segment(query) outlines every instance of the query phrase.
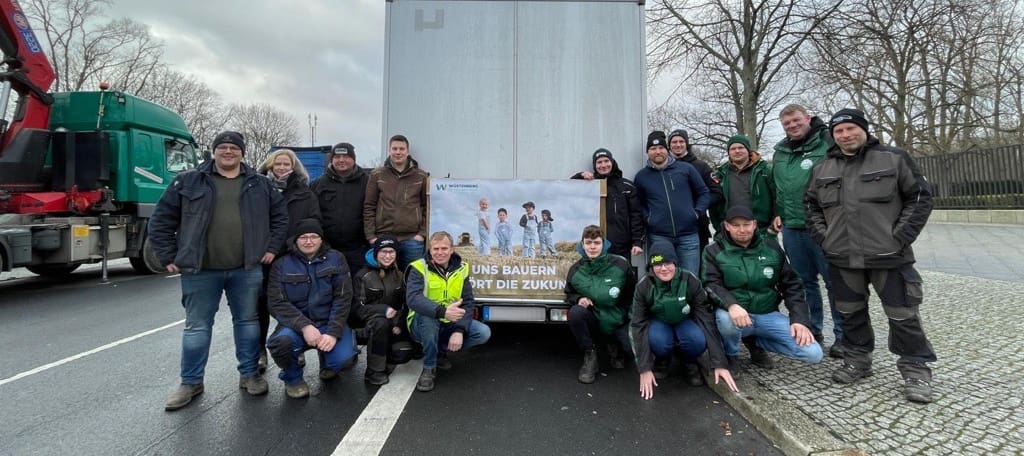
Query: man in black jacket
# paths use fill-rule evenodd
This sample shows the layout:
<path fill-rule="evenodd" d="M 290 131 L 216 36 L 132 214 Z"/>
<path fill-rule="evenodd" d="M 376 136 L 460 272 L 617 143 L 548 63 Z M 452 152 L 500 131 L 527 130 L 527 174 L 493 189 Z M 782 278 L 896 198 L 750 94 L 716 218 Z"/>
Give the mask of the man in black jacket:
<path fill-rule="evenodd" d="M 257 298 L 261 288 L 263 271 L 261 264 L 272 264 L 284 240 L 289 222 L 285 200 L 267 178 L 242 162 L 246 146 L 242 134 L 226 131 L 217 135 L 213 142 L 213 157 L 197 169 L 178 174 L 162 195 L 149 222 L 148 231 L 156 256 L 170 273 L 181 273 L 182 302 L 186 316 L 182 342 L 181 383 L 165 403 L 165 410 L 177 410 L 189 404 L 194 397 L 203 392 L 203 380 L 209 352 L 214 320 L 222 295 L 226 293 L 232 317 L 241 387 L 251 395 L 266 394 L 268 385 L 258 372 L 259 342 L 260 332 L 257 314 Z"/>
<path fill-rule="evenodd" d="M 933 206 L 929 184 L 907 151 L 883 145 L 868 133 L 868 123 L 862 111 L 844 108 L 831 117 L 830 128 L 836 143 L 813 170 L 805 198 L 809 234 L 822 248 L 828 261 L 836 306 L 843 316 L 843 332 L 844 364 L 831 376 L 836 383 L 851 383 L 871 374 L 871 353 L 874 348 L 874 335 L 868 312 L 868 284 L 874 285 L 889 321 L 889 349 L 900 357 L 896 364 L 905 381 L 904 394 L 909 401 L 926 403 L 932 401 L 931 381 L 932 373 L 925 363 L 936 361 L 936 355 L 924 332 L 919 315 L 919 307 L 923 299 L 921 277 L 912 265 L 915 261 L 911 245 L 925 226 Z"/>
<path fill-rule="evenodd" d="M 605 207 L 607 230 L 607 239 L 612 243 L 609 252 L 628 259 L 643 252 L 644 227 L 641 208 L 633 182 L 628 179 L 622 177 L 622 172 L 611 152 L 603 148 L 599 148 L 592 154 L 593 172 L 583 171 L 573 175 L 571 179 L 606 179 L 607 195 L 605 202 Z"/>
<path fill-rule="evenodd" d="M 370 246 L 364 236 L 363 207 L 368 177 L 368 173 L 356 164 L 356 157 L 354 146 L 349 143 L 343 142 L 335 145 L 331 153 L 331 162 L 324 174 L 312 183 L 311 189 L 318 199 L 326 239 L 330 247 L 343 253 L 350 270 L 353 274 L 366 266 L 364 256 Z"/>
<path fill-rule="evenodd" d="M 688 134 L 686 130 L 678 129 L 670 133 L 668 139 L 671 153 L 676 159 L 690 164 L 696 168 L 709 191 L 710 202 L 709 207 L 714 207 L 722 201 L 723 197 L 721 185 L 712 178 L 712 168 L 696 156 L 689 144 Z M 707 211 L 700 213 L 697 221 L 700 246 L 701 253 L 707 247 L 711 236 Z"/>

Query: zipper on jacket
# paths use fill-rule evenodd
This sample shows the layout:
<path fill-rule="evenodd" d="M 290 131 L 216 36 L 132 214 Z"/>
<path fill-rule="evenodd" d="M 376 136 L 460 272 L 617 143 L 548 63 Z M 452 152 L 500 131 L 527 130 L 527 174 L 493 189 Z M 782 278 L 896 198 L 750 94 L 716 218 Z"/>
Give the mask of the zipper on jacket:
<path fill-rule="evenodd" d="M 668 211 L 672 227 L 672 237 L 675 237 L 677 231 L 674 219 L 674 212 L 673 214 L 671 199 L 669 191 L 669 187 L 665 180 L 666 173 L 664 169 L 660 171 L 666 198 L 668 205 Z M 674 184 L 673 186 L 672 190 L 674 190 Z M 671 182 L 671 179 L 668 180 Z"/>

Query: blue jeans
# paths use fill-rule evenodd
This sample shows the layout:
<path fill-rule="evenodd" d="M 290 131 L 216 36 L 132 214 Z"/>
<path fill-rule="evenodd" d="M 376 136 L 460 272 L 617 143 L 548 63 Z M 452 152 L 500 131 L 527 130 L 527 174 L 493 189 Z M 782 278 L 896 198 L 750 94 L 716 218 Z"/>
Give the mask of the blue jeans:
<path fill-rule="evenodd" d="M 416 314 L 413 319 L 411 329 L 412 338 L 423 347 L 423 369 L 432 369 L 436 367 L 439 350 L 446 352 L 448 340 L 455 331 L 456 323 L 443 323 L 437 319 Z M 472 319 L 469 330 L 465 335 L 462 349 L 467 349 L 474 346 L 481 345 L 487 342 L 492 334 L 488 325 Z"/>
<path fill-rule="evenodd" d="M 809 307 L 810 331 L 817 336 L 821 336 L 823 329 L 823 303 L 818 278 L 819 274 L 825 282 L 833 323 L 833 331 L 836 343 L 842 340 L 842 315 L 836 310 L 834 298 L 831 291 L 832 285 L 828 272 L 828 265 L 821 247 L 817 245 L 804 229 L 795 229 L 783 227 L 783 246 L 792 267 L 800 277 L 803 283 L 806 300 Z"/>
<path fill-rule="evenodd" d="M 186 320 L 182 338 L 181 383 L 192 385 L 202 383 L 208 358 L 215 315 L 219 308 L 222 294 L 226 294 L 232 318 L 236 358 L 238 362 L 238 371 L 243 377 L 257 375 L 257 365 L 260 347 L 260 331 L 257 302 L 262 283 L 262 267 L 249 269 L 240 268 L 227 270 L 201 270 L 197 273 L 181 273 L 182 304 L 185 310 Z"/>
<path fill-rule="evenodd" d="M 748 336 L 755 336 L 760 347 L 768 351 L 774 352 L 793 359 L 811 364 L 820 362 L 823 356 L 821 346 L 816 342 L 801 348 L 790 334 L 790 318 L 777 311 L 766 314 L 748 314 L 754 325 L 744 328 L 736 327 L 725 310 L 717 309 L 716 313 L 717 325 L 722 338 L 725 351 L 728 356 L 735 356 L 738 352 L 741 339 Z"/>
<path fill-rule="evenodd" d="M 299 366 L 298 355 L 313 347 L 307 345 L 302 335 L 287 327 L 279 326 L 268 342 L 268 346 L 276 346 L 275 340 L 282 338 L 290 341 L 291 361 L 286 368 L 282 369 L 278 376 L 287 385 L 293 385 L 299 383 L 303 378 L 303 368 Z M 332 350 L 327 352 L 319 352 L 323 363 L 319 368 L 338 372 L 352 358 L 356 355 L 355 340 L 353 333 L 348 326 L 344 326 L 342 337 L 338 339 Z M 326 333 L 328 326 L 324 325 L 318 328 L 322 333 Z"/>
<path fill-rule="evenodd" d="M 677 257 L 679 262 L 678 266 L 696 275 L 699 274 L 700 260 L 700 246 L 698 233 L 695 233 L 674 237 L 663 236 L 651 234 L 650 239 L 651 248 L 658 244 L 665 246 L 671 245 Z"/>
<path fill-rule="evenodd" d="M 399 242 L 397 251 L 398 257 L 398 265 L 401 271 L 405 271 L 408 265 L 416 260 L 424 258 L 425 249 L 425 245 L 424 241 L 418 241 L 412 238 Z"/>
<path fill-rule="evenodd" d="M 694 361 L 705 351 L 707 344 L 703 331 L 692 318 L 688 318 L 675 325 L 670 325 L 659 320 L 651 319 L 649 325 L 648 337 L 651 350 L 657 359 L 665 359 L 670 357 L 674 348 L 678 347 L 687 361 Z"/>

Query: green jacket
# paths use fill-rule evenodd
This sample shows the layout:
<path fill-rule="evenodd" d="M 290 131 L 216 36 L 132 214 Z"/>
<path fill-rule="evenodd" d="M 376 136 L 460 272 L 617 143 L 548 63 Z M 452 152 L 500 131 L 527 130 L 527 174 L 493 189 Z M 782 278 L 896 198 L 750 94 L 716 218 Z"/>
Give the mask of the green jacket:
<path fill-rule="evenodd" d="M 751 314 L 765 314 L 777 311 L 779 302 L 784 300 L 789 313 L 791 323 L 800 323 L 809 328 L 809 310 L 800 278 L 790 266 L 783 250 L 773 238 L 755 236 L 751 244 L 745 248 L 735 243 L 727 232 L 720 240 L 705 249 L 703 257 L 703 281 L 712 299 L 725 311 L 733 304 L 739 304 Z"/>
<path fill-rule="evenodd" d="M 751 209 L 757 221 L 759 231 L 764 232 L 770 225 L 776 210 L 775 186 L 772 175 L 772 165 L 765 161 L 755 158 L 750 171 L 750 177 Z M 731 164 L 727 162 L 718 167 L 714 173 L 714 177 L 720 184 L 722 188 L 722 201 L 711 209 L 710 219 L 717 231 L 721 231 L 721 224 L 724 220 L 726 211 L 731 207 L 729 196 L 730 183 L 729 178 Z"/>
<path fill-rule="evenodd" d="M 599 322 L 601 332 L 610 335 L 618 328 L 626 323 L 636 281 L 635 274 L 632 267 L 626 259 L 620 256 L 607 253 L 607 249 L 610 243 L 606 241 L 605 252 L 593 259 L 582 258 L 572 265 L 568 273 L 565 287 L 566 303 L 575 306 L 581 298 L 588 297 L 593 303 L 593 310 Z"/>
<path fill-rule="evenodd" d="M 813 167 L 825 158 L 826 153 L 834 142 L 826 124 L 815 116 L 811 122 L 811 130 L 804 141 L 795 146 L 788 138 L 775 145 L 772 172 L 776 193 L 777 215 L 781 216 L 784 227 L 802 229 L 806 227 L 805 210 L 803 201 L 807 186 Z"/>

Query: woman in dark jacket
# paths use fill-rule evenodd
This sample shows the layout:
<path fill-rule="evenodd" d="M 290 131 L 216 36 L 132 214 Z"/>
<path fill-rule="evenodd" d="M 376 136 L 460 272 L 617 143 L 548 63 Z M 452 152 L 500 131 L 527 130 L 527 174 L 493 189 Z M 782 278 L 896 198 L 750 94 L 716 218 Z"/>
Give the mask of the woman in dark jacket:
<path fill-rule="evenodd" d="M 317 200 L 309 188 L 309 177 L 305 168 L 291 149 L 278 149 L 269 155 L 268 159 L 257 169 L 260 174 L 267 176 L 286 201 L 289 221 L 285 242 L 277 249 L 283 257 L 293 244 L 288 244 L 296 234 L 297 225 L 304 219 L 315 219 L 320 223 L 321 217 Z M 265 347 L 268 333 L 270 318 L 266 294 L 267 284 L 271 265 L 264 265 L 263 286 L 258 304 L 258 313 L 261 335 L 261 347 L 258 368 L 261 373 L 265 371 L 267 364 L 267 353 Z M 300 358 L 300 364 L 304 364 L 304 358 Z"/>
<path fill-rule="evenodd" d="M 354 284 L 353 312 L 360 328 L 355 330 L 357 340 L 367 345 L 367 368 L 364 378 L 367 382 L 376 385 L 382 385 L 389 381 L 389 361 L 394 362 L 403 360 L 389 359 L 389 353 L 393 344 L 405 342 L 406 348 L 410 348 L 408 330 L 405 322 L 408 311 L 405 298 L 405 279 L 403 273 L 396 267 L 398 239 L 393 236 L 385 234 L 377 238 L 372 249 L 368 251 L 365 257 L 367 266 L 362 269 L 355 275 Z"/>

